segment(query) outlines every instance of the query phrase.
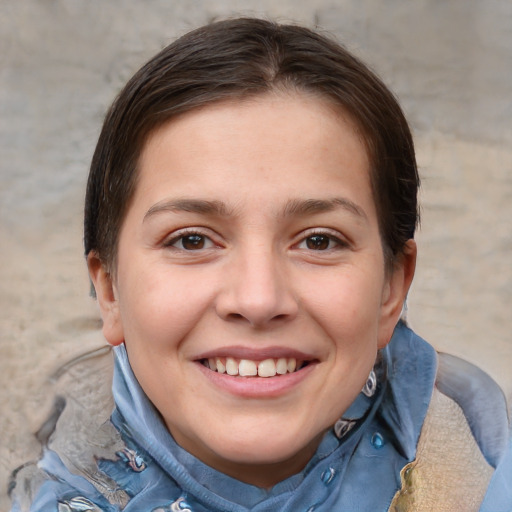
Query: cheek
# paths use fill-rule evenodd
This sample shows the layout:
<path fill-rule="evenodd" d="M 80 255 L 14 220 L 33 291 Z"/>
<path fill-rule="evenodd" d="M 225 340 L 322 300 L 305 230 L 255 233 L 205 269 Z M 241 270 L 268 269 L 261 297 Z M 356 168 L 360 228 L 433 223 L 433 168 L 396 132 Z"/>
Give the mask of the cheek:
<path fill-rule="evenodd" d="M 315 316 L 318 322 L 334 331 L 340 331 L 356 335 L 377 325 L 380 317 L 380 312 L 382 289 L 382 281 L 379 276 L 365 270 L 352 268 L 352 269 L 338 269 L 333 272 L 317 275 L 316 279 L 304 280 L 302 287 L 304 300 L 311 314 Z"/>
<path fill-rule="evenodd" d="M 153 267 L 151 272 L 143 271 L 126 273 L 120 280 L 119 297 L 120 308 L 127 344 L 142 343 L 149 343 L 155 348 L 159 346 L 175 345 L 194 328 L 211 304 L 213 293 L 213 288 L 212 284 L 199 277 L 191 279 L 188 272 L 183 272 L 175 269 L 171 272 L 169 266 L 163 265 L 158 268 Z"/>

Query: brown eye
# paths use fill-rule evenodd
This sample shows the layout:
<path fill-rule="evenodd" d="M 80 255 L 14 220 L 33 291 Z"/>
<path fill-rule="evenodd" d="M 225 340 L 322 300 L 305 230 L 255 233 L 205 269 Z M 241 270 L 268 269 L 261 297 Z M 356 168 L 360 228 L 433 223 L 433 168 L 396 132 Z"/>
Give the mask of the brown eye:
<path fill-rule="evenodd" d="M 214 244 L 210 238 L 206 236 L 199 233 L 190 233 L 188 234 L 182 234 L 169 242 L 170 243 L 164 244 L 168 247 L 171 247 L 187 251 L 197 251 L 210 248 L 214 246 Z"/>
<path fill-rule="evenodd" d="M 325 235 L 313 235 L 306 238 L 305 242 L 308 249 L 313 250 L 327 250 L 330 246 L 331 238 Z"/>
<path fill-rule="evenodd" d="M 205 237 L 201 235 L 195 234 L 190 235 L 186 235 L 181 238 L 181 245 L 183 249 L 188 250 L 194 250 L 203 249 L 205 245 Z"/>
<path fill-rule="evenodd" d="M 180 244 L 182 248 L 188 251 L 196 251 L 199 249 L 203 249 L 205 244 L 204 236 L 198 235 L 186 235 L 180 239 L 182 244 Z"/>

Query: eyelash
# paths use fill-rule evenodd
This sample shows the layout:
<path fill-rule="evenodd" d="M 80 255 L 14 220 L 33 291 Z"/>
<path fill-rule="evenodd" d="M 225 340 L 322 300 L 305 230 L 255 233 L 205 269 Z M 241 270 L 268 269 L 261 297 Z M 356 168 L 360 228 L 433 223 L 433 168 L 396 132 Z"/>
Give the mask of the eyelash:
<path fill-rule="evenodd" d="M 164 241 L 163 246 L 169 248 L 174 248 L 178 250 L 189 252 L 193 252 L 201 250 L 208 249 L 215 247 L 215 243 L 210 236 L 207 235 L 200 230 L 195 228 L 191 228 L 189 229 L 183 230 L 173 235 L 171 238 Z M 200 247 L 192 249 L 184 247 L 177 247 L 176 245 L 181 241 L 182 245 L 184 240 L 188 237 L 190 238 L 195 236 L 200 239 L 199 243 L 209 243 L 209 247 Z"/>
<path fill-rule="evenodd" d="M 345 240 L 324 229 L 314 229 L 304 233 L 298 243 L 294 244 L 294 248 L 315 252 L 324 252 L 342 249 L 349 247 L 349 243 Z M 181 231 L 175 234 L 169 239 L 164 242 L 163 246 L 167 248 L 173 248 L 187 252 L 194 252 L 213 248 L 217 245 L 212 239 L 212 237 L 204 233 L 200 229 L 194 228 L 190 228 Z M 299 247 L 303 244 L 307 244 L 308 240 L 312 240 L 315 237 L 322 239 L 312 243 L 321 244 L 322 241 L 327 241 L 328 246 L 323 248 L 303 247 Z M 187 248 L 182 245 L 186 238 L 197 237 L 197 242 L 191 242 L 200 245 L 193 248 Z M 182 247 L 176 245 L 181 241 Z M 203 247 L 206 243 L 207 247 Z"/>
<path fill-rule="evenodd" d="M 303 235 L 301 239 L 295 246 L 300 249 L 317 252 L 324 252 L 342 249 L 349 247 L 349 243 L 341 237 L 336 235 L 329 231 L 324 229 L 313 229 Z M 325 248 L 317 248 L 305 247 L 301 248 L 300 245 L 305 244 L 314 237 L 323 238 L 328 241 L 328 246 Z M 330 247 L 331 243 L 335 243 L 334 247 Z"/>

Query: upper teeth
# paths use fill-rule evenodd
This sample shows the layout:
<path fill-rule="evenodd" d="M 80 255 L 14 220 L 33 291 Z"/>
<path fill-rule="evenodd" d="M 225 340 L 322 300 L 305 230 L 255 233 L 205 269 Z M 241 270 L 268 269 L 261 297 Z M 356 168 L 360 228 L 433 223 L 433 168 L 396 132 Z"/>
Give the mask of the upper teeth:
<path fill-rule="evenodd" d="M 212 370 L 221 373 L 226 373 L 232 376 L 245 376 L 273 377 L 277 374 L 282 375 L 288 373 L 293 373 L 298 367 L 296 358 L 281 358 L 275 359 L 271 358 L 260 361 L 245 359 L 238 360 L 231 357 L 226 358 L 209 358 L 207 366 Z"/>

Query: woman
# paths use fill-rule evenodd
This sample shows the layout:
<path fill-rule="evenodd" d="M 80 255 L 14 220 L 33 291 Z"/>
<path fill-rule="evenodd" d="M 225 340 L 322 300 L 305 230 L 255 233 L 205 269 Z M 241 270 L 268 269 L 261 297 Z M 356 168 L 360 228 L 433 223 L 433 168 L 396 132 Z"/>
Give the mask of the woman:
<path fill-rule="evenodd" d="M 457 359 L 439 355 L 399 319 L 415 270 L 418 179 L 412 137 L 401 109 L 391 93 L 371 71 L 335 42 L 305 28 L 249 18 L 211 24 L 185 35 L 149 61 L 127 84 L 108 112 L 91 166 L 85 208 L 85 249 L 89 270 L 102 314 L 104 336 L 115 349 L 114 411 L 110 420 L 75 444 L 74 453 L 63 453 L 52 440 L 34 474 L 30 473 L 32 510 L 220 511 L 271 510 L 480 510 L 508 510 L 510 491 L 500 480 L 507 477 L 508 422 L 502 392 L 487 375 Z M 477 390 L 465 387 L 468 374 Z M 453 485 L 442 479 L 452 474 Z M 490 410 L 493 423 L 484 420 Z"/>

